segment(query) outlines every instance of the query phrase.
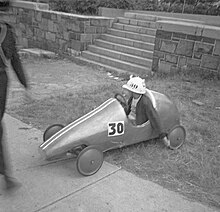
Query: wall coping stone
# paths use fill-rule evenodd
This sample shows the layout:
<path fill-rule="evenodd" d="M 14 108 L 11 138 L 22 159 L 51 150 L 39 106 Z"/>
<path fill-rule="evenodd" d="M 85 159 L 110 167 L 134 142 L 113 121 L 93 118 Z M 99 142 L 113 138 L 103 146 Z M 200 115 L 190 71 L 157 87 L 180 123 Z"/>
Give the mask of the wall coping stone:
<path fill-rule="evenodd" d="M 32 2 L 26 1 L 12 1 L 12 6 L 15 7 L 19 7 L 27 9 L 40 10 L 49 10 L 49 4 L 43 3 Z"/>
<path fill-rule="evenodd" d="M 156 22 L 157 29 L 163 30 L 165 31 L 178 32 L 191 35 L 207 37 L 215 39 L 219 39 L 220 37 L 220 27 L 213 26 L 201 24 L 193 23 L 189 22 L 164 20 L 160 20 Z"/>
<path fill-rule="evenodd" d="M 151 19 L 153 21 L 165 20 L 166 21 L 174 21 L 187 22 L 191 23 L 204 24 L 204 22 L 203 21 L 195 20 L 186 19 L 180 18 L 170 17 L 164 16 L 154 15 L 143 13 L 138 13 L 129 11 L 127 12 L 123 13 L 129 17 L 134 18 L 135 18 L 139 19 L 140 18 L 144 20 L 144 19 L 148 20 Z"/>
<path fill-rule="evenodd" d="M 27 9 L 38 10 L 46 10 L 45 12 L 52 14 L 61 15 L 65 16 L 66 17 L 70 17 L 74 19 L 74 18 L 89 19 L 106 20 L 114 20 L 114 18 L 107 17 L 103 16 L 82 15 L 78 14 L 67 13 L 58 11 L 49 10 L 49 4 L 43 3 L 32 2 L 26 1 L 14 0 L 16 1 L 12 1 L 12 6 L 15 7 L 23 8 Z"/>

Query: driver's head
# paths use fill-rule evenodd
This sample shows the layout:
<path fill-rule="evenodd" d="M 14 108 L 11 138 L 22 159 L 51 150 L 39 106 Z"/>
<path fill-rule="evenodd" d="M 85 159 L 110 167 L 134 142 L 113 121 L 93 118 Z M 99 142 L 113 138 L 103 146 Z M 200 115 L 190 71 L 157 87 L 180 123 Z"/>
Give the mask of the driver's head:
<path fill-rule="evenodd" d="M 10 9 L 11 3 L 11 1 L 9 0 L 0 0 L 0 12 L 6 12 Z"/>
<path fill-rule="evenodd" d="M 136 77 L 130 76 L 130 78 L 128 82 L 122 86 L 124 89 L 124 91 L 125 95 L 129 97 L 132 96 L 135 98 L 140 98 L 138 97 L 146 92 L 146 89 L 145 80 L 139 77 Z"/>

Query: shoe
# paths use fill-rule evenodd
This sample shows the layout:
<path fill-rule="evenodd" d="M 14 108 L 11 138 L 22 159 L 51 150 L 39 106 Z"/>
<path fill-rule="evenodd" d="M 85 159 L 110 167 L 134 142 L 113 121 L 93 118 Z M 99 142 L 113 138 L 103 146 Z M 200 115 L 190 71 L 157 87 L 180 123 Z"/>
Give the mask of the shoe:
<path fill-rule="evenodd" d="M 163 143 L 164 143 L 166 147 L 170 148 L 170 140 L 166 137 L 163 138 Z"/>
<path fill-rule="evenodd" d="M 5 176 L 5 190 L 9 192 L 15 191 L 19 189 L 20 188 L 22 184 L 20 183 L 14 178 L 7 176 Z"/>

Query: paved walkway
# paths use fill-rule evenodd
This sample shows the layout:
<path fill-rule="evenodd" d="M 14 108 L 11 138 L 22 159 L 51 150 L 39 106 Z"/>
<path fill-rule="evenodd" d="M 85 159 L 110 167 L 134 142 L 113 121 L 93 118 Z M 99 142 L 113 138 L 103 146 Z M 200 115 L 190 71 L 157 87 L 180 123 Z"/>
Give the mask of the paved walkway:
<path fill-rule="evenodd" d="M 137 212 L 141 211 L 150 212 L 212 212 L 217 211 L 195 202 L 191 202 L 178 194 L 168 190 L 154 183 L 139 178 L 117 167 L 105 162 L 102 167 L 95 175 L 88 177 L 81 176 L 77 171 L 75 167 L 75 163 L 74 159 L 51 162 L 43 161 L 38 153 L 38 147 L 42 141 L 42 132 L 18 120 L 13 118 L 9 115 L 5 115 L 4 120 L 7 130 L 8 147 L 10 154 L 14 176 L 24 185 L 21 188 L 11 195 L 4 193 L 2 188 L 0 188 L 0 212 L 34 212 L 39 211 L 44 212 L 48 211 L 53 212 L 105 212 L 109 211 L 114 212 Z M 1 182 L 0 187 L 4 186 Z"/>

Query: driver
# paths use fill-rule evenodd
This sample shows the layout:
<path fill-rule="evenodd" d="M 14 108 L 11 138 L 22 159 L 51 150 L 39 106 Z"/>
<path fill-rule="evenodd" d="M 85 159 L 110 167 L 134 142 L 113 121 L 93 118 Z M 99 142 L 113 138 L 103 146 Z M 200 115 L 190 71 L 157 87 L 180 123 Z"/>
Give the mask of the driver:
<path fill-rule="evenodd" d="M 170 142 L 166 135 L 166 133 L 162 131 L 162 128 L 159 116 L 150 98 L 147 94 L 147 89 L 145 84 L 145 80 L 139 77 L 136 77 L 130 76 L 130 80 L 125 84 L 122 86 L 124 89 L 125 96 L 128 97 L 128 108 L 126 112 L 127 115 L 132 124 L 137 125 L 141 125 L 145 123 L 149 120 L 152 127 L 158 134 L 160 139 L 162 140 L 167 147 L 170 147 Z"/>

